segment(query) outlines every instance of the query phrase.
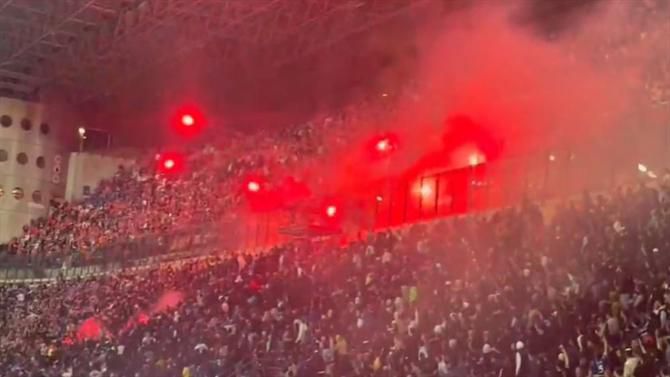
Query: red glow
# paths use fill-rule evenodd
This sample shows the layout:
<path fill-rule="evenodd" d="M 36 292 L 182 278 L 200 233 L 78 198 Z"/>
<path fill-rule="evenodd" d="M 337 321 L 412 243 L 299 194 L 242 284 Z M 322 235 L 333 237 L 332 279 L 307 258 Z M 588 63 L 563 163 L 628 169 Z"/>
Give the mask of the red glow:
<path fill-rule="evenodd" d="M 156 304 L 151 310 L 151 314 L 161 313 L 171 309 L 177 308 L 183 301 L 184 297 L 183 293 L 176 291 L 168 291 L 161 296 L 159 300 Z"/>
<path fill-rule="evenodd" d="M 497 159 L 501 155 L 503 148 L 502 140 L 492 133 L 490 126 L 486 126 L 478 122 L 469 116 L 460 114 L 449 117 L 446 121 L 446 126 L 447 130 L 443 136 L 443 149 L 449 153 L 453 153 L 459 150 L 469 149 L 467 156 L 467 163 L 472 166 L 481 164 L 487 161 Z M 461 167 L 466 165 L 456 162 L 455 167 Z"/>
<path fill-rule="evenodd" d="M 378 141 L 376 147 L 378 151 L 383 152 L 384 152 L 390 149 L 391 147 L 390 141 L 388 139 L 384 138 L 384 139 Z"/>
<path fill-rule="evenodd" d="M 182 125 L 188 127 L 195 125 L 195 120 L 193 116 L 189 114 L 184 114 L 181 119 Z"/>
<path fill-rule="evenodd" d="M 475 153 L 473 153 L 468 157 L 468 161 L 469 165 L 473 167 L 483 163 L 482 158 L 479 154 Z"/>
<path fill-rule="evenodd" d="M 171 120 L 172 127 L 176 130 L 177 133 L 184 137 L 193 137 L 200 134 L 203 128 L 206 127 L 206 118 L 199 106 L 191 105 L 187 106 L 183 106 L 174 113 Z"/>
<path fill-rule="evenodd" d="M 249 183 L 248 181 L 247 187 L 248 191 L 254 193 L 259 192 L 261 188 L 261 186 L 258 182 L 254 181 L 250 181 Z"/>
<path fill-rule="evenodd" d="M 137 322 L 142 325 L 147 325 L 149 322 L 149 316 L 145 313 L 143 312 L 138 315 Z"/>
<path fill-rule="evenodd" d="M 181 154 L 174 152 L 167 152 L 160 154 L 157 158 L 157 169 L 160 173 L 167 174 L 173 174 L 183 170 L 184 166 L 184 160 Z"/>
<path fill-rule="evenodd" d="M 393 134 L 383 134 L 385 135 L 378 136 L 372 139 L 369 145 L 370 151 L 371 156 L 373 160 L 375 159 L 384 158 L 397 149 L 398 145 L 398 139 L 397 135 Z"/>
<path fill-rule="evenodd" d="M 77 338 L 79 341 L 96 340 L 100 339 L 104 334 L 104 328 L 101 322 L 97 319 L 93 317 L 90 317 L 83 322 L 80 326 L 77 332 Z"/>
<path fill-rule="evenodd" d="M 246 198 L 247 202 L 252 210 L 255 212 L 265 212 L 278 208 L 277 199 L 277 195 L 273 192 L 275 191 L 265 178 L 260 175 L 253 174 L 247 177 L 240 183 L 240 191 Z"/>
<path fill-rule="evenodd" d="M 424 178 L 416 181 L 413 185 L 412 192 L 416 197 L 421 199 L 424 203 L 428 199 L 433 199 L 435 195 L 435 192 L 437 188 L 433 179 L 425 177 Z"/>
<path fill-rule="evenodd" d="M 260 175 L 253 174 L 247 177 L 241 182 L 241 190 L 246 192 L 248 194 L 256 194 L 251 197 L 255 200 L 258 200 L 262 198 L 258 195 L 262 190 L 266 195 L 270 191 L 266 179 Z"/>
<path fill-rule="evenodd" d="M 287 176 L 282 182 L 277 193 L 282 199 L 283 206 L 289 208 L 294 207 L 311 196 L 311 191 L 306 183 L 291 176 Z"/>
<path fill-rule="evenodd" d="M 433 190 L 432 189 L 429 185 L 425 184 L 422 186 L 421 186 L 419 191 L 420 195 L 424 197 L 425 198 L 429 197 L 433 194 Z"/>
<path fill-rule="evenodd" d="M 337 213 L 337 207 L 333 205 L 330 205 L 326 207 L 326 215 L 330 218 L 334 218 Z"/>
<path fill-rule="evenodd" d="M 174 168 L 176 164 L 174 160 L 172 159 L 167 159 L 163 162 L 163 166 L 166 170 L 170 170 Z"/>
<path fill-rule="evenodd" d="M 289 176 L 277 182 L 270 182 L 264 177 L 258 174 L 254 174 L 247 177 L 241 182 L 240 189 L 241 193 L 245 196 L 250 207 L 255 212 L 265 212 L 283 209 L 295 208 L 300 205 L 304 205 L 304 201 L 308 199 L 311 195 L 311 190 L 305 183 L 293 177 Z M 321 208 L 317 211 L 321 212 Z"/>

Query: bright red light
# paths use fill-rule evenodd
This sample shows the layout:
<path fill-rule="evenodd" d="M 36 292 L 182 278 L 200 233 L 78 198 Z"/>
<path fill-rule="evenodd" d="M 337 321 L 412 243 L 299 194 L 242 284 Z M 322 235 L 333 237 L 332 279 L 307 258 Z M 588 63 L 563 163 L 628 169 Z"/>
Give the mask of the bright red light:
<path fill-rule="evenodd" d="M 186 114 L 181 117 L 181 121 L 183 126 L 190 127 L 194 125 L 195 124 L 195 120 L 193 116 L 189 114 Z"/>
<path fill-rule="evenodd" d="M 175 161 L 172 159 L 166 159 L 163 163 L 163 167 L 167 170 L 172 170 L 176 165 Z"/>
<path fill-rule="evenodd" d="M 383 135 L 379 135 L 371 139 L 367 145 L 368 151 L 372 160 L 383 159 L 389 157 L 392 153 L 398 149 L 399 141 L 397 135 L 389 133 Z"/>
<path fill-rule="evenodd" d="M 472 166 L 473 167 L 478 165 L 482 163 L 483 162 L 482 159 L 479 154 L 475 153 L 474 153 L 469 156 L 468 161 L 471 167 Z"/>
<path fill-rule="evenodd" d="M 334 217 L 337 213 L 337 207 L 333 205 L 329 205 L 326 209 L 326 215 L 331 218 Z"/>
<path fill-rule="evenodd" d="M 174 152 L 166 152 L 156 156 L 157 162 L 157 171 L 167 174 L 172 174 L 180 172 L 184 167 L 184 160 L 182 155 L 178 153 Z"/>
<path fill-rule="evenodd" d="M 259 183 L 255 181 L 250 181 L 249 183 L 248 181 L 247 187 L 248 191 L 252 192 L 254 193 L 259 192 L 261 187 Z"/>
<path fill-rule="evenodd" d="M 376 145 L 376 147 L 379 152 L 383 152 L 388 151 L 391 147 L 391 142 L 386 138 L 379 140 Z"/>
<path fill-rule="evenodd" d="M 196 105 L 185 105 L 176 110 L 171 116 L 170 123 L 177 134 L 184 137 L 195 137 L 202 134 L 204 129 L 207 127 L 207 118 L 201 108 Z"/>
<path fill-rule="evenodd" d="M 421 196 L 426 197 L 427 197 L 431 196 L 433 192 L 432 189 L 429 185 L 425 185 L 425 184 L 420 188 L 420 192 Z"/>

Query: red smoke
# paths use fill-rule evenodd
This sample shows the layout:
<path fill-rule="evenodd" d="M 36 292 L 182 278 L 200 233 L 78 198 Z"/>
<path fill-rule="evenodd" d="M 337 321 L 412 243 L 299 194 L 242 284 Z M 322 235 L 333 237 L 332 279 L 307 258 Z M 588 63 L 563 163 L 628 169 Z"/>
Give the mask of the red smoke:
<path fill-rule="evenodd" d="M 386 101 L 395 101 L 388 113 L 373 119 L 364 118 L 351 126 L 356 141 L 349 143 L 344 151 L 328 156 L 326 162 L 319 162 L 308 175 L 325 176 L 321 182 L 310 181 L 314 191 L 324 195 L 337 193 L 352 200 L 377 197 L 379 183 L 398 179 L 413 182 L 423 176 L 489 162 L 504 161 L 517 156 L 539 153 L 579 142 L 583 144 L 600 138 L 617 125 L 629 107 L 630 91 L 629 82 L 618 69 L 598 66 L 585 56 L 574 56 L 573 38 L 553 42 L 513 22 L 510 17 L 516 10 L 484 2 L 481 6 L 473 6 L 445 17 L 441 15 L 418 32 L 418 57 L 405 68 L 414 70 L 415 83 Z M 369 153 L 379 141 L 380 133 L 396 135 L 402 146 L 386 159 L 369 159 Z M 522 180 L 507 179 L 508 190 L 521 190 Z"/>
<path fill-rule="evenodd" d="M 513 19 L 521 2 L 478 2 L 446 17 L 436 10 L 434 19 L 423 20 L 417 35 L 417 58 L 399 60 L 383 74 L 378 86 L 391 95 L 383 97 L 389 111 L 379 115 L 378 107 L 369 112 L 361 105 L 347 121 L 351 140 L 342 148 L 296 174 L 307 182 L 315 203 L 320 198 L 337 197 L 346 203 L 337 209 L 345 208 L 349 219 L 360 207 L 368 215 L 373 212 L 395 224 L 398 218 L 412 218 L 428 209 L 437 213 L 458 213 L 475 206 L 509 204 L 527 190 L 527 184 L 538 176 L 553 190 L 568 192 L 611 165 L 611 161 L 621 155 L 636 155 L 629 137 L 620 137 L 618 143 L 611 143 L 611 134 L 620 133 L 621 124 L 633 124 L 647 118 L 639 106 L 642 78 L 638 64 L 653 55 L 638 50 L 627 56 L 636 62 L 611 60 L 603 65 L 595 58 L 602 46 L 626 19 L 611 15 L 610 6 L 624 2 L 604 2 L 605 7 L 567 21 L 569 27 L 558 39 L 543 35 Z M 391 83 L 403 81 L 394 73 L 413 71 L 414 81 L 400 89 Z M 397 148 L 386 148 L 389 143 L 378 144 L 391 134 L 398 140 Z M 432 178 L 445 171 L 454 171 L 448 180 Z M 411 204 L 402 204 L 408 192 L 412 195 Z M 569 174 L 553 166 L 569 166 Z M 476 191 L 471 185 L 480 185 L 487 188 Z M 590 23 L 589 17 L 597 17 L 598 23 Z M 434 193 L 446 200 L 437 202 Z M 390 202 L 399 208 L 387 208 Z M 317 209 L 322 215 L 325 207 Z"/>
<path fill-rule="evenodd" d="M 122 333 L 130 330 L 139 325 L 147 325 L 150 321 L 152 316 L 175 309 L 183 302 L 184 296 L 182 292 L 176 291 L 166 291 L 151 308 L 148 312 L 142 310 L 128 320 L 125 326 L 121 331 Z"/>
<path fill-rule="evenodd" d="M 168 291 L 163 294 L 152 309 L 151 312 L 152 315 L 174 309 L 178 307 L 182 303 L 184 299 L 183 293 L 176 291 Z"/>
<path fill-rule="evenodd" d="M 90 317 L 83 322 L 78 328 L 76 336 L 77 340 L 81 342 L 91 340 L 98 340 L 102 338 L 106 331 L 105 332 L 104 326 L 99 320 L 94 317 Z"/>

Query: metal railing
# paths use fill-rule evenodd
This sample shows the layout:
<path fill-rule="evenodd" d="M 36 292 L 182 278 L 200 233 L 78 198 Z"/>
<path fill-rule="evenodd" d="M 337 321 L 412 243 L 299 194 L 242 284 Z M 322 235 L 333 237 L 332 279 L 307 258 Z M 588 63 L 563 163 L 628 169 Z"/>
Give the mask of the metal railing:
<path fill-rule="evenodd" d="M 622 129 L 582 143 L 543 149 L 450 171 L 438 171 L 416 177 L 404 177 L 391 181 L 379 182 L 376 193 L 371 194 L 368 205 L 374 216 L 374 226 L 382 228 L 417 221 L 475 211 L 484 211 L 513 205 L 524 200 L 543 202 L 556 198 L 570 196 L 584 192 L 598 192 L 614 187 L 649 180 L 662 180 L 670 175 L 670 114 L 666 125 L 639 130 Z"/>
<path fill-rule="evenodd" d="M 182 259 L 208 255 L 214 252 L 214 248 L 220 250 L 237 248 L 236 239 L 232 226 L 227 228 L 231 232 L 227 234 L 225 224 L 204 225 L 179 229 L 167 234 L 159 234 L 145 235 L 139 238 L 117 243 L 88 252 L 72 250 L 68 253 L 62 253 L 51 255 L 38 251 L 31 255 L 14 255 L 8 250 L 0 251 L 0 281 L 34 280 L 77 277 L 104 273 Z"/>

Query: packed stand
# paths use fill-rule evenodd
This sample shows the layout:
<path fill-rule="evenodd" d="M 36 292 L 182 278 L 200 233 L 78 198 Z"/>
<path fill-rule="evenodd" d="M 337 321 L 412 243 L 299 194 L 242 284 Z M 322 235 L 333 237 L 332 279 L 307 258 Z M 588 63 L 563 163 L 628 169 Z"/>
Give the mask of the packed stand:
<path fill-rule="evenodd" d="M 25 226 L 23 234 L 10 242 L 0 253 L 0 263 L 7 263 L 7 257 L 19 256 L 18 261 L 47 259 L 52 264 L 66 264 L 73 255 L 84 261 L 121 243 L 219 219 L 225 216 L 233 216 L 242 199 L 239 194 L 240 179 L 250 172 L 261 174 L 270 179 L 301 164 L 315 161 L 333 151 L 347 147 L 355 130 L 362 124 L 385 124 L 384 120 L 392 119 L 395 101 L 394 95 L 407 95 L 402 99 L 419 100 L 408 94 L 415 83 L 409 83 L 407 88 L 360 99 L 354 104 L 332 116 L 318 116 L 312 121 L 290 127 L 279 132 L 259 132 L 252 135 L 238 135 L 225 144 L 192 151 L 188 154 L 189 166 L 197 168 L 177 178 L 156 174 L 153 156 L 133 166 L 123 168 L 112 178 L 103 182 L 84 203 L 54 203 L 47 218 L 39 219 Z M 658 52 L 656 59 L 646 62 L 644 85 L 654 106 L 667 106 L 670 102 L 670 60 L 666 41 L 670 31 L 670 21 L 666 16 L 670 6 L 664 0 L 645 0 L 633 3 L 620 3 L 621 17 L 624 21 L 618 31 L 601 30 L 595 46 L 589 45 L 589 51 L 595 52 L 597 63 L 624 62 L 637 58 L 640 46 Z"/>
<path fill-rule="evenodd" d="M 323 131 L 323 127 L 317 131 L 311 122 L 282 132 L 281 136 L 261 134 L 238 138 L 231 148 L 215 148 L 211 146 L 189 153 L 187 157 L 188 172 L 177 176 L 162 174 L 156 171 L 154 156 L 139 162 L 134 166 L 121 166 L 115 176 L 102 182 L 88 198 L 80 203 L 51 203 L 49 217 L 38 219 L 25 226 L 23 235 L 14 239 L 7 245 L 5 257 L 18 256 L 20 261 L 41 260 L 61 264 L 74 255 L 89 259 L 118 243 L 172 231 L 176 228 L 188 227 L 220 219 L 231 209 L 240 204 L 239 190 L 241 177 L 250 173 L 259 173 L 269 177 L 276 171 L 284 169 L 319 153 L 325 153 L 319 147 L 317 132 Z"/>
<path fill-rule="evenodd" d="M 187 226 L 210 220 L 217 215 L 217 197 L 212 195 L 212 187 L 216 187 L 215 178 L 201 171 L 195 171 L 186 179 L 173 179 L 155 174 L 148 168 L 135 169 L 120 167 L 114 177 L 101 183 L 95 192 L 87 199 L 80 203 L 51 203 L 50 213 L 48 217 L 38 219 L 25 226 L 23 235 L 12 240 L 8 246 L 8 253 L 37 261 L 66 262 L 67 256 L 80 255 L 85 259 L 94 257 L 108 248 L 120 242 L 132 241 L 147 235 L 172 231 L 176 227 Z"/>
<path fill-rule="evenodd" d="M 591 47 L 595 53 L 595 59 L 598 64 L 610 64 L 622 66 L 643 66 L 645 71 L 642 81 L 643 89 L 646 91 L 652 107 L 667 107 L 670 103 L 670 49 L 668 49 L 667 39 L 670 34 L 670 4 L 665 0 L 641 0 L 632 2 L 610 2 L 606 5 L 614 5 L 611 10 L 616 14 L 617 28 L 613 30 L 609 28 L 612 24 L 608 23 L 601 24 L 605 29 L 599 31 L 602 38 L 598 38 L 596 44 Z M 587 33 L 584 38 L 592 38 L 591 33 Z"/>
<path fill-rule="evenodd" d="M 191 149 L 186 156 L 187 170 L 181 174 L 164 174 L 156 169 L 158 154 L 147 155 L 131 166 L 121 166 L 112 178 L 102 181 L 90 196 L 81 203 L 51 202 L 49 217 L 38 219 L 25 226 L 23 234 L 7 244 L 5 255 L 0 255 L 0 264 L 7 264 L 14 260 L 21 264 L 33 262 L 54 265 L 70 265 L 98 260 L 101 254 L 110 253 L 116 246 L 145 237 L 151 237 L 219 220 L 227 216 L 234 217 L 242 202 L 240 191 L 244 177 L 249 174 L 260 174 L 269 180 L 336 150 L 346 148 L 352 134 L 351 129 L 364 119 L 369 119 L 372 109 L 391 102 L 377 98 L 365 99 L 339 112 L 337 116 L 320 116 L 311 121 L 275 132 L 259 132 L 249 135 L 236 135 L 224 144 Z"/>
<path fill-rule="evenodd" d="M 670 190 L 641 187 L 634 190 L 619 190 L 610 197 L 585 197 L 556 210 L 553 221 L 545 226 L 541 210 L 529 203 L 488 216 L 477 216 L 432 223 L 380 233 L 341 248 L 327 242 L 287 245 L 257 256 L 221 257 L 141 272 L 34 286 L 1 286 L 0 369 L 5 377 L 42 376 L 269 376 L 436 376 L 447 377 L 486 376 L 651 376 L 670 376 L 670 322 L 668 317 L 670 270 Z"/>

